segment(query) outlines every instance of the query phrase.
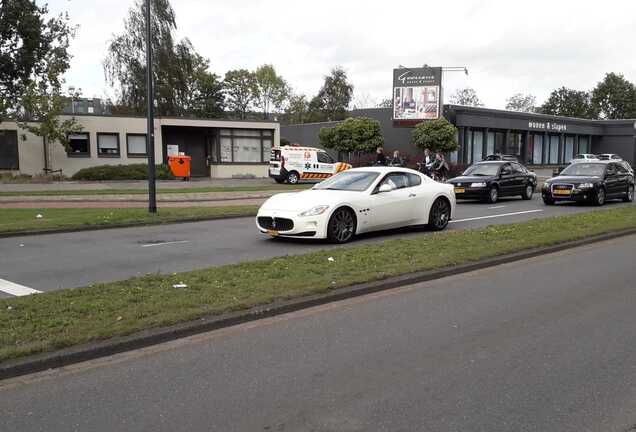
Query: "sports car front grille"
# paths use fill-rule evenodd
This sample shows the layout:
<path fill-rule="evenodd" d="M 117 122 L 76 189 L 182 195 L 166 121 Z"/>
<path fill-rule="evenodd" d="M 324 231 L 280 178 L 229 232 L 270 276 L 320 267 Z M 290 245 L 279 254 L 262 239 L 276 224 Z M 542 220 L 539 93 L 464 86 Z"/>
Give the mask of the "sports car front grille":
<path fill-rule="evenodd" d="M 294 225 L 293 220 L 286 218 L 282 218 L 262 217 L 258 217 L 257 221 L 259 226 L 263 229 L 267 230 L 288 231 L 293 229 Z"/>

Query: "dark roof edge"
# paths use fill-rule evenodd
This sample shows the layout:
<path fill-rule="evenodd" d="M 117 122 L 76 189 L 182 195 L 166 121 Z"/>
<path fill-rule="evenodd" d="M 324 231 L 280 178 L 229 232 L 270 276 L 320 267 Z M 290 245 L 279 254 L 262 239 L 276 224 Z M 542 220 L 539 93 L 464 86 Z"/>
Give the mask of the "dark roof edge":
<path fill-rule="evenodd" d="M 467 112 L 482 113 L 486 114 L 490 113 L 495 114 L 504 115 L 512 117 L 523 117 L 527 118 L 529 116 L 546 119 L 560 119 L 564 121 L 590 123 L 590 124 L 601 125 L 609 123 L 618 124 L 631 124 L 636 121 L 636 119 L 620 119 L 616 120 L 612 119 L 589 119 L 561 116 L 557 116 L 548 114 L 524 112 L 478 107 L 465 106 L 461 105 L 445 104 L 444 107 L 458 112 L 462 111 Z"/>

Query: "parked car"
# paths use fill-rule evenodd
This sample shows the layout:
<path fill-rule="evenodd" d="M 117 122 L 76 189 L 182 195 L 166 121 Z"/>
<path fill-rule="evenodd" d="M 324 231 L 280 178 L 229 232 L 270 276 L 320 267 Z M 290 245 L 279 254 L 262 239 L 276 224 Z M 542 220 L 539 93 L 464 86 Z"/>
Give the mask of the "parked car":
<path fill-rule="evenodd" d="M 283 147 L 272 148 L 270 157 L 269 172 L 269 176 L 279 183 L 297 184 L 301 181 L 320 181 L 330 177 L 337 173 L 351 168 L 352 166 L 347 163 L 334 161 L 332 157 L 324 150 L 310 147 L 290 146 L 281 146 Z"/>
<path fill-rule="evenodd" d="M 486 156 L 485 161 L 500 161 L 504 160 L 509 161 L 513 161 L 517 162 L 518 160 L 517 156 L 513 155 L 497 154 L 493 154 Z"/>
<path fill-rule="evenodd" d="M 599 160 L 597 156 L 593 154 L 576 154 L 573 159 L 569 161 L 569 163 L 586 162 L 594 160 Z"/>
<path fill-rule="evenodd" d="M 521 195 L 524 200 L 531 200 L 537 184 L 537 179 L 535 174 L 519 163 L 507 161 L 481 161 L 467 168 L 461 176 L 452 179 L 448 182 L 453 185 L 455 193 L 457 199 L 477 199 L 492 203 L 497 202 L 500 197 Z"/>
<path fill-rule="evenodd" d="M 634 175 L 627 170 L 622 163 L 611 161 L 589 161 L 591 162 L 571 164 L 562 171 L 559 176 L 549 179 L 545 182 L 542 191 L 543 202 L 547 205 L 552 205 L 558 201 L 590 202 L 600 206 L 610 199 L 621 199 L 626 202 L 631 202 L 634 198 Z"/>
<path fill-rule="evenodd" d="M 597 158 L 600 160 L 614 160 L 612 161 L 622 160 L 622 158 L 620 155 L 616 154 L 607 153 L 605 154 L 601 154 L 597 155 Z"/>
<path fill-rule="evenodd" d="M 380 167 L 351 168 L 315 185 L 312 189 L 295 193 L 283 193 L 272 196 L 259 209 L 256 219 L 256 225 L 259 231 L 274 237 L 299 237 L 329 240 L 336 243 L 348 242 L 357 234 L 371 231 L 389 229 L 414 225 L 428 225 L 431 230 L 443 230 L 455 213 L 455 196 L 451 185 L 436 182 L 419 172 L 406 168 Z"/>

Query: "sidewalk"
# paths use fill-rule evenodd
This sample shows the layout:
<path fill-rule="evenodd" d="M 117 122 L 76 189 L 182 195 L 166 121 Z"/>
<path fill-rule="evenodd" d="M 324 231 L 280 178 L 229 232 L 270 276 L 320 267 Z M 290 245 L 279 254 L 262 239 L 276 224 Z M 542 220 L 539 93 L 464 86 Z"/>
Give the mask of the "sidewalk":
<path fill-rule="evenodd" d="M 145 180 L 137 181 L 118 181 L 86 182 L 72 181 L 45 183 L 0 183 L 0 192 L 52 191 L 102 190 L 115 189 L 147 189 L 149 183 Z M 210 187 L 244 187 L 267 186 L 275 185 L 274 181 L 268 178 L 250 179 L 214 179 L 206 178 L 196 179 L 190 181 L 172 180 L 160 180 L 156 182 L 157 188 L 166 189 L 180 189 Z"/>

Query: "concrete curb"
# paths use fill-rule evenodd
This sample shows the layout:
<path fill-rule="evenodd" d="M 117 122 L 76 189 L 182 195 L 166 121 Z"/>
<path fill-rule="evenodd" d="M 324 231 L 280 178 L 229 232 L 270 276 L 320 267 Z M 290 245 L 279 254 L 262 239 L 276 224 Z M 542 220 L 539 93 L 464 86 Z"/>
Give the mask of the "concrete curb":
<path fill-rule="evenodd" d="M 159 222 L 118 224 L 99 226 L 101 225 L 86 226 L 70 228 L 51 229 L 41 230 L 23 231 L 4 233 L 0 233 L 0 239 L 4 238 L 19 237 L 23 236 L 40 235 L 67 233 L 113 229 L 137 227 L 142 227 L 162 225 L 168 225 L 219 220 L 245 218 L 251 218 L 256 216 L 256 211 L 252 214 L 240 215 L 214 216 L 193 218 L 182 219 L 184 220 Z"/>
<path fill-rule="evenodd" d="M 123 337 L 117 337 L 103 341 L 89 343 L 52 352 L 38 354 L 21 359 L 10 360 L 0 364 L 0 380 L 6 379 L 81 362 L 153 345 L 193 335 L 239 324 L 367 294 L 486 268 L 616 238 L 623 236 L 636 234 L 636 228 L 627 229 L 545 247 L 531 249 L 474 262 L 436 270 L 411 273 L 382 280 L 345 287 L 325 293 L 264 305 L 241 311 L 214 316 L 210 316 L 168 327 L 147 330 Z"/>

